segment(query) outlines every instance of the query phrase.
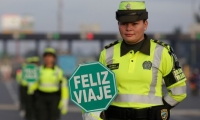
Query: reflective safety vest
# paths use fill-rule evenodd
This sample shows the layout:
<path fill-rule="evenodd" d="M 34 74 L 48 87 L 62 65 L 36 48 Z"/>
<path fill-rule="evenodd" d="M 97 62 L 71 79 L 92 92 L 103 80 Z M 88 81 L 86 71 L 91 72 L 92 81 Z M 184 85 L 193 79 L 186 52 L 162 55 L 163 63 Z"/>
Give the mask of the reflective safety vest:
<path fill-rule="evenodd" d="M 64 78 L 62 70 L 57 66 L 56 66 L 53 68 L 47 68 L 43 66 L 41 66 L 40 69 L 40 78 L 38 82 L 38 90 L 42 91 L 43 92 L 51 93 L 52 92 L 56 92 L 60 90 L 63 84 L 63 88 L 65 86 L 66 88 L 66 80 Z"/>
<path fill-rule="evenodd" d="M 172 70 L 174 70 L 174 60 L 173 56 L 169 54 L 169 50 L 170 46 L 164 46 L 158 43 L 154 40 L 150 40 L 150 55 L 145 54 L 138 50 L 135 54 L 133 50 L 132 50 L 120 57 L 120 53 L 122 41 L 119 41 L 111 44 L 107 47 L 101 52 L 99 61 L 103 64 L 111 69 L 115 73 L 118 92 L 116 99 L 110 104 L 119 107 L 126 107 L 138 109 L 150 107 L 152 106 L 163 105 L 162 97 L 166 102 L 172 106 L 174 106 L 178 103 L 182 101 L 186 96 L 186 86 L 185 82 L 186 80 L 183 73 L 181 73 L 182 70 L 180 69 L 172 73 Z M 163 77 L 167 83 L 168 94 L 164 96 L 162 90 L 162 81 Z M 177 78 L 185 78 L 181 80 Z M 183 74 L 183 77 L 179 76 Z M 171 78 L 169 79 L 165 79 L 166 78 Z"/>
<path fill-rule="evenodd" d="M 63 74 L 63 72 L 58 66 L 54 66 L 54 68 L 47 68 L 43 66 L 41 66 L 40 69 L 40 79 L 29 87 L 28 92 L 28 94 L 33 94 L 35 90 L 39 90 L 43 92 L 50 93 L 56 92 L 60 90 L 61 90 L 61 99 L 66 100 L 68 100 L 69 96 L 69 93 L 67 85 L 67 81 Z"/>

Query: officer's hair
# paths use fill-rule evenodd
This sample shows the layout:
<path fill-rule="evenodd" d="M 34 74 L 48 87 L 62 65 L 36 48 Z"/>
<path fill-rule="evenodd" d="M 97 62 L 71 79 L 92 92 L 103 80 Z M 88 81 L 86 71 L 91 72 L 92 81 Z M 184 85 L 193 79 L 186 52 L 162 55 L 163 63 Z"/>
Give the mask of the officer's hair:
<path fill-rule="evenodd" d="M 144 19 L 143 22 L 147 21 L 147 19 Z"/>

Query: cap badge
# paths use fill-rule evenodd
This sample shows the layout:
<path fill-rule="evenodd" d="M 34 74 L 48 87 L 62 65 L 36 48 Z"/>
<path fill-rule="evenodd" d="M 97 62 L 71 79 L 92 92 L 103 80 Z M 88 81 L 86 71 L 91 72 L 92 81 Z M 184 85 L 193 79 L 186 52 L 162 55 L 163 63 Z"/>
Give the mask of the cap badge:
<path fill-rule="evenodd" d="M 126 9 L 129 10 L 131 9 L 131 6 L 129 2 L 126 6 Z"/>

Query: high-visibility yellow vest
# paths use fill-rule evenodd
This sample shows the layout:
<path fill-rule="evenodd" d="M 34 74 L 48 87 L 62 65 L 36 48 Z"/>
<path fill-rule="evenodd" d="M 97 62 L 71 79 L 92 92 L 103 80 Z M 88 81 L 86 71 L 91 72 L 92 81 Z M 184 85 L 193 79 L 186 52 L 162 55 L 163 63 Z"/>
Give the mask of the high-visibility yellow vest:
<path fill-rule="evenodd" d="M 60 90 L 61 90 L 61 95 L 62 99 L 67 99 L 69 98 L 69 94 L 67 85 L 67 81 L 63 74 L 63 71 L 57 66 L 56 66 L 53 68 L 47 68 L 43 66 L 41 66 L 40 69 L 40 77 L 38 81 L 31 86 L 29 90 L 30 94 L 35 90 L 37 89 L 43 92 L 50 93 L 56 92 Z"/>
<path fill-rule="evenodd" d="M 145 54 L 141 51 L 137 51 L 136 53 L 132 50 L 122 56 L 120 55 L 121 51 L 121 47 L 122 41 L 115 42 L 106 47 L 101 53 L 99 61 L 106 66 L 108 66 L 115 73 L 118 92 L 116 99 L 110 104 L 119 107 L 126 107 L 138 109 L 145 108 L 153 106 L 161 105 L 163 104 L 162 97 L 164 96 L 162 92 L 162 79 L 167 77 L 168 79 L 171 74 L 171 79 L 164 81 L 169 83 L 168 84 L 167 88 L 169 92 L 164 98 L 166 102 L 172 106 L 174 106 L 178 103 L 182 101 L 186 96 L 186 89 L 185 78 L 180 81 L 175 81 L 175 77 L 180 77 L 177 72 L 177 76 L 174 76 L 171 71 L 172 71 L 174 64 L 173 57 L 169 53 L 169 46 L 164 46 L 155 42 L 154 40 L 149 40 L 150 44 L 149 53 L 151 54 Z M 182 70 L 180 69 L 178 72 Z"/>

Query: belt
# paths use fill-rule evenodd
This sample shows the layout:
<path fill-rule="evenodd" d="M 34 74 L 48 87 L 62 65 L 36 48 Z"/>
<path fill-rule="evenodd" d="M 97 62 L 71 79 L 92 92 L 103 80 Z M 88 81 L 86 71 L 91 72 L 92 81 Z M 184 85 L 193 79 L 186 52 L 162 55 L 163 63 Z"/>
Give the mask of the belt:
<path fill-rule="evenodd" d="M 113 106 L 109 106 L 109 108 L 108 109 L 104 111 L 105 115 L 105 118 L 108 119 L 121 119 L 130 120 L 150 118 L 149 117 L 150 108 L 138 109 L 128 108 L 124 108 Z"/>
<path fill-rule="evenodd" d="M 60 95 L 60 90 L 55 92 L 49 92 L 51 93 L 40 91 L 41 90 L 37 90 L 36 93 L 42 95 Z"/>

